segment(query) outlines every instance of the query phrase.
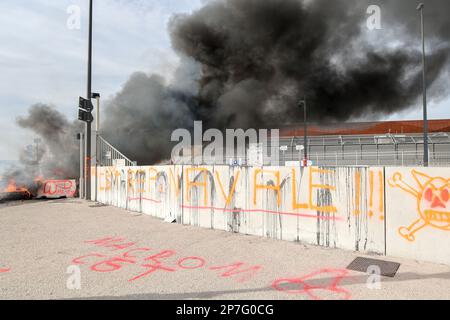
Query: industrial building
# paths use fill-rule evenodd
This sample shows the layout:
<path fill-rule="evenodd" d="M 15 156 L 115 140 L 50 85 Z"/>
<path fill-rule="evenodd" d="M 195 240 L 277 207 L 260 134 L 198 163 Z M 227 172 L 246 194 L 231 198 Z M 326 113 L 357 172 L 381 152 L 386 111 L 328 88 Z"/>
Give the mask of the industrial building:
<path fill-rule="evenodd" d="M 419 166 L 423 164 L 423 150 L 424 146 L 423 121 L 396 121 L 391 122 L 372 122 L 317 125 L 313 125 L 308 128 L 308 157 L 315 166 L 345 166 L 349 165 L 392 166 Z M 430 166 L 444 166 L 450 164 L 450 120 L 430 120 L 429 125 L 429 146 Z M 280 156 L 281 164 L 288 164 L 303 159 L 304 155 L 303 151 L 298 151 L 297 146 L 304 145 L 304 128 L 302 124 L 282 129 L 280 143 L 282 150 Z"/>

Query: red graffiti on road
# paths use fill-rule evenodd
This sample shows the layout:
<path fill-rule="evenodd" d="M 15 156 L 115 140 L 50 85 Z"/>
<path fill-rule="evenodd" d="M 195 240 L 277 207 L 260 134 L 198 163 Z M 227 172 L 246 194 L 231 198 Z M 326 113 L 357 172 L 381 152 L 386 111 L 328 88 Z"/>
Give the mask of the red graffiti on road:
<path fill-rule="evenodd" d="M 178 272 L 186 272 L 199 269 L 212 272 L 216 272 L 219 277 L 228 278 L 240 283 L 255 279 L 264 267 L 260 265 L 253 265 L 240 261 L 228 264 L 227 263 L 219 265 L 209 264 L 205 258 L 197 256 L 177 257 L 177 251 L 168 249 L 161 250 L 148 247 L 138 247 L 136 242 L 130 242 L 123 237 L 107 237 L 94 240 L 84 241 L 96 247 L 110 250 L 114 255 L 94 252 L 73 259 L 72 263 L 78 265 L 87 265 L 92 272 L 105 273 L 117 272 L 123 269 L 133 266 L 143 269 L 140 273 L 128 280 L 128 282 L 141 281 L 157 273 L 170 274 Z M 341 282 L 347 277 L 349 271 L 340 269 L 323 269 L 300 278 L 282 279 L 277 280 L 272 283 L 272 289 L 288 294 L 306 295 L 315 300 L 322 300 L 321 294 L 333 294 L 339 298 L 344 300 L 352 298 L 350 292 L 340 287 Z"/>
<path fill-rule="evenodd" d="M 239 268 L 244 267 L 246 263 L 240 262 L 234 264 L 225 266 L 219 266 L 208 268 L 211 270 L 221 270 L 226 269 L 226 271 L 220 275 L 223 277 L 230 277 L 239 274 L 244 274 L 245 275 L 237 280 L 239 282 L 244 282 L 249 280 L 254 276 L 255 276 L 258 271 L 262 269 L 262 267 L 260 266 L 253 266 L 249 268 L 243 270 Z"/>
<path fill-rule="evenodd" d="M 137 247 L 136 242 L 129 242 L 123 237 L 106 237 L 100 239 L 84 241 L 85 243 L 93 245 L 97 247 L 109 249 L 114 252 L 122 251 L 126 249 L 129 250 L 119 255 L 110 256 L 100 253 L 90 253 L 73 259 L 72 263 L 78 265 L 89 265 L 89 269 L 94 272 L 104 273 L 115 272 L 120 270 L 127 266 L 133 265 L 144 269 L 144 271 L 127 281 L 131 282 L 136 281 L 149 276 L 157 272 L 165 272 L 169 273 L 181 271 L 205 268 L 207 264 L 206 260 L 202 257 L 192 256 L 176 259 L 177 252 L 173 250 L 157 250 L 146 247 Z M 262 270 L 262 265 L 250 266 L 243 262 L 236 262 L 220 266 L 212 266 L 207 268 L 212 271 L 221 270 L 220 276 L 226 278 L 231 278 L 238 282 L 242 282 L 249 281 L 257 275 L 258 271 Z M 177 261 L 170 263 L 166 260 L 174 259 Z"/>
<path fill-rule="evenodd" d="M 272 286 L 275 290 L 291 294 L 305 294 L 315 300 L 322 300 L 319 294 L 322 293 L 330 293 L 337 294 L 342 300 L 349 300 L 351 296 L 350 292 L 338 286 L 347 275 L 349 271 L 342 269 L 323 269 L 300 278 L 286 279 L 280 279 L 275 281 Z M 328 276 L 329 278 L 324 279 L 320 276 Z M 294 286 L 298 288 L 289 288 Z"/>
<path fill-rule="evenodd" d="M 6 273 L 11 271 L 11 269 L 9 268 L 5 269 L 1 269 L 0 267 L 0 273 Z"/>

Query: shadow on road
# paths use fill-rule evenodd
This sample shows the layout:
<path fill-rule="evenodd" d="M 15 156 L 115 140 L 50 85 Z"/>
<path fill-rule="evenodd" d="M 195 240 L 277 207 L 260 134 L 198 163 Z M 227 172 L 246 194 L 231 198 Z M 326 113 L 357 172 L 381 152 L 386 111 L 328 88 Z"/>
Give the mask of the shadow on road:
<path fill-rule="evenodd" d="M 221 291 L 214 291 L 182 293 L 163 294 L 155 293 L 132 294 L 121 296 L 101 296 L 71 299 L 69 300 L 190 300 L 194 299 L 207 300 L 218 298 L 224 295 L 235 295 L 249 293 L 266 292 L 275 291 L 271 286 L 261 288 Z M 382 282 L 387 283 L 391 283 L 407 281 L 433 279 L 441 279 L 450 280 L 450 272 L 426 275 L 422 275 L 415 273 L 407 273 L 399 274 L 394 278 L 382 277 Z M 341 288 L 354 285 L 365 285 L 368 280 L 368 275 L 361 274 L 361 275 L 347 277 L 337 286 Z M 335 278 L 328 277 L 315 280 L 307 280 L 308 286 L 314 286 L 322 288 L 321 291 L 326 292 L 329 284 L 334 282 Z M 282 286 L 285 291 L 294 290 L 302 290 L 303 286 L 299 283 L 286 284 Z M 286 295 L 286 298 L 305 299 L 310 298 L 306 292 L 304 293 L 292 294 Z M 329 293 L 332 294 L 331 290 Z"/>

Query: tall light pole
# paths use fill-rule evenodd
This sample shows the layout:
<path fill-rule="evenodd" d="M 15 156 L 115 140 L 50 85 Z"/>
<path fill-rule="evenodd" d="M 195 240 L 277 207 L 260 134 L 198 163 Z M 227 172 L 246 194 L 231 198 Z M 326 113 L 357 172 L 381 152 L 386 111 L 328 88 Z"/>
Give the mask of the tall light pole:
<path fill-rule="evenodd" d="M 421 21 L 422 46 L 422 56 L 423 72 L 422 76 L 423 86 L 423 117 L 424 125 L 423 123 L 424 129 L 424 166 L 427 167 L 429 166 L 429 151 L 428 140 L 429 128 L 428 123 L 427 100 L 427 94 L 426 71 L 426 60 L 425 41 L 425 37 L 424 14 L 423 12 L 424 8 L 424 4 L 420 3 L 417 8 L 418 11 L 420 11 Z"/>
<path fill-rule="evenodd" d="M 307 117 L 307 107 L 306 98 L 305 98 L 299 102 L 299 107 L 304 109 L 304 158 L 305 166 L 307 166 L 308 160 L 308 136 Z"/>
<path fill-rule="evenodd" d="M 85 200 L 91 200 L 91 146 L 92 140 L 91 133 L 92 129 L 91 126 L 91 122 L 86 122 L 86 141 L 85 145 L 86 149 L 85 156 Z M 88 60 L 87 85 L 87 93 L 86 97 L 90 100 L 92 95 L 92 28 L 93 6 L 93 0 L 89 0 L 89 21 Z"/>

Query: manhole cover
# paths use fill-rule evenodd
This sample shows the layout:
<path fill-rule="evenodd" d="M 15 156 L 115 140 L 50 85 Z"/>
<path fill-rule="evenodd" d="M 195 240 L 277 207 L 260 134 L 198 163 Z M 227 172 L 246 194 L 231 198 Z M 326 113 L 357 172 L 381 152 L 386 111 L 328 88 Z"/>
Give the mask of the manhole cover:
<path fill-rule="evenodd" d="M 392 262 L 373 259 L 358 257 L 346 268 L 350 270 L 366 273 L 368 272 L 369 268 L 374 266 L 379 267 L 381 271 L 381 275 L 387 277 L 394 277 L 398 271 L 400 267 L 399 263 Z"/>

